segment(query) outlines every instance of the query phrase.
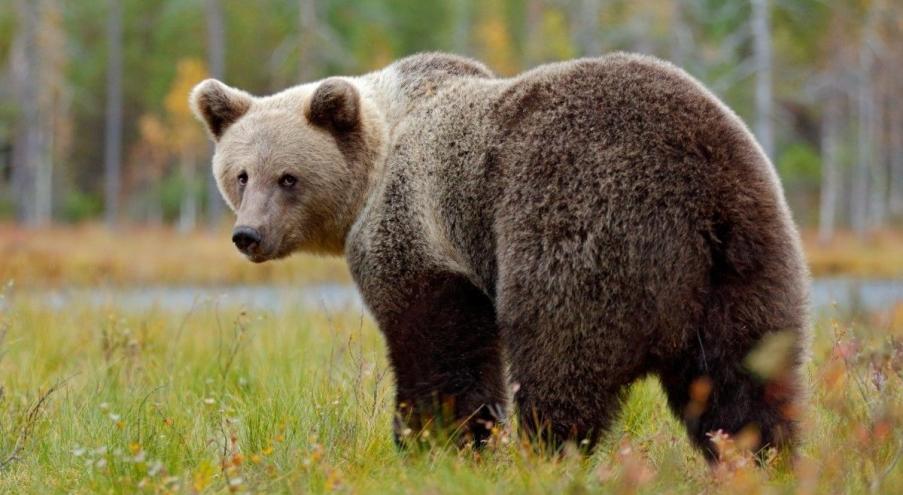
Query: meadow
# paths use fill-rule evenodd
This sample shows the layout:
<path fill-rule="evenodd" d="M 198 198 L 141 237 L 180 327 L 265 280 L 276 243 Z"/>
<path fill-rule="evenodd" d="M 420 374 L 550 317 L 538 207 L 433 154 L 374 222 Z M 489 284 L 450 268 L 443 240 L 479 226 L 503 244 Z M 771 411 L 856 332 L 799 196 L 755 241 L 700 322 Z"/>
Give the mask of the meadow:
<path fill-rule="evenodd" d="M 341 262 L 298 257 L 269 268 L 232 264 L 231 251 L 222 238 L 207 233 L 185 239 L 173 233 L 114 236 L 89 227 L 81 237 L 54 232 L 25 237 L 23 243 L 2 242 L 6 255 L 19 248 L 15 271 L 7 258 L 0 277 L 18 279 L 3 288 L 0 308 L 0 493 L 326 493 L 903 493 L 903 304 L 882 313 L 850 315 L 839 309 L 819 312 L 814 321 L 812 355 L 805 369 L 811 392 L 802 419 L 803 442 L 796 461 L 767 455 L 761 468 L 742 447 L 742 440 L 716 436 L 723 462 L 711 468 L 690 446 L 678 422 L 670 415 L 656 378 L 635 384 L 625 395 L 622 413 L 604 442 L 589 459 L 571 449 L 557 457 L 540 456 L 516 437 L 516 421 L 496 428 L 491 442 L 483 451 L 459 450 L 440 439 L 424 438 L 426 451 L 400 452 L 391 440 L 392 382 L 380 333 L 362 310 L 291 305 L 281 311 L 260 310 L 213 298 L 196 300 L 189 311 L 73 300 L 62 306 L 49 304 L 34 287 L 102 283 L 273 283 L 255 270 L 273 270 L 270 276 L 325 281 L 348 280 Z M 119 257 L 102 276 L 85 257 L 78 263 L 49 247 L 84 240 L 75 253 L 105 249 Z M 175 263 L 180 251 L 196 249 L 209 245 L 210 255 L 195 263 Z M 41 255 L 57 265 L 51 270 L 34 262 Z M 136 275 L 128 261 L 148 264 Z M 227 279 L 214 277 L 219 267 L 230 274 Z"/>
<path fill-rule="evenodd" d="M 231 245 L 228 227 L 180 233 L 170 227 L 125 227 L 114 233 L 97 224 L 31 229 L 0 222 L 0 281 L 14 280 L 19 287 L 38 287 L 176 285 L 292 284 L 350 283 L 350 276 L 343 259 L 297 255 L 284 260 L 257 265 L 249 263 Z M 903 231 L 889 229 L 861 239 L 847 233 L 840 233 L 829 243 L 819 243 L 815 232 L 802 232 L 812 276 L 831 276 L 838 275 L 903 280 Z"/>

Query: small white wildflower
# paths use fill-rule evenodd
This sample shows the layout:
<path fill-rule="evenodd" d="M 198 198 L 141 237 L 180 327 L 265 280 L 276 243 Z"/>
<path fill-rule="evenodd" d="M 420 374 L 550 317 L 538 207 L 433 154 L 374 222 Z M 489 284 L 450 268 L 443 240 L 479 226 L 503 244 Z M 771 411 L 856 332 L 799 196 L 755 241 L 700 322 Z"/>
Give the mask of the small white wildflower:
<path fill-rule="evenodd" d="M 99 409 L 104 412 L 108 411 L 110 409 L 110 405 L 108 402 L 104 402 L 98 405 Z"/>
<path fill-rule="evenodd" d="M 101 458 L 95 462 L 95 467 L 99 469 L 104 469 L 107 465 L 107 461 L 105 458 Z"/>
<path fill-rule="evenodd" d="M 122 417 L 118 414 L 114 413 L 110 413 L 109 416 L 110 419 L 115 422 L 120 420 L 121 418 Z"/>
<path fill-rule="evenodd" d="M 148 476 L 154 477 L 162 471 L 163 465 L 161 461 L 155 459 L 150 465 L 147 472 Z"/>
<path fill-rule="evenodd" d="M 86 449 L 83 447 L 76 446 L 72 451 L 72 455 L 76 457 L 80 457 L 86 453 Z"/>
<path fill-rule="evenodd" d="M 233 487 L 237 487 L 241 485 L 243 483 L 243 479 L 240 477 L 236 477 L 229 480 L 229 485 Z"/>
<path fill-rule="evenodd" d="M 207 405 L 214 405 L 216 402 L 217 401 L 213 398 L 207 397 L 209 398 L 206 398 L 202 401 Z"/>

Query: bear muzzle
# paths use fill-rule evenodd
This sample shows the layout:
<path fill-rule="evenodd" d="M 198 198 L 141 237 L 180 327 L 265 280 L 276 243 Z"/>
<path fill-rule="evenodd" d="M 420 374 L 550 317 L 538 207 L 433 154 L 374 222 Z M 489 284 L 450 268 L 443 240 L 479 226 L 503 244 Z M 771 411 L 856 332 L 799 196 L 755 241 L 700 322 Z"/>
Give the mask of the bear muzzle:
<path fill-rule="evenodd" d="M 256 229 L 248 226 L 236 226 L 233 230 L 232 237 L 232 241 L 241 252 L 248 256 L 253 257 L 259 249 L 262 239 L 260 232 Z"/>

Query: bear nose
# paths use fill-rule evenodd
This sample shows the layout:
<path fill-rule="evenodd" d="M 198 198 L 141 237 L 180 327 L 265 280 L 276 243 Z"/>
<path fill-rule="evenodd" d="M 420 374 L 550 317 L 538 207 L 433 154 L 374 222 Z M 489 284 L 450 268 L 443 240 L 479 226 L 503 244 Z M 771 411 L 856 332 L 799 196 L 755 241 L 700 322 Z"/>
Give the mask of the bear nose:
<path fill-rule="evenodd" d="M 245 226 L 240 226 L 233 229 L 232 240 L 233 242 L 239 250 L 245 253 L 257 246 L 260 243 L 261 239 L 260 233 L 254 228 Z"/>

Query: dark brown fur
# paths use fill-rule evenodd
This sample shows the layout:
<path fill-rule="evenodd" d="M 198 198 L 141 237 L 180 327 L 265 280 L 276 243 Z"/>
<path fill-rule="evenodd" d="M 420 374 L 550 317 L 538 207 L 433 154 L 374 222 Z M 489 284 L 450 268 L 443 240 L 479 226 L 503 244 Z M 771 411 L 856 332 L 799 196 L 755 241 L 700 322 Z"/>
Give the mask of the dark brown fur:
<path fill-rule="evenodd" d="M 568 439 L 595 443 L 617 412 L 620 392 L 634 380 L 651 372 L 660 376 L 676 415 L 686 419 L 692 439 L 712 456 L 706 433 L 718 429 L 734 434 L 749 425 L 759 429 L 763 444 L 783 444 L 794 435 L 794 419 L 786 414 L 796 399 L 796 367 L 788 372 L 788 393 L 769 396 L 763 383 L 744 367 L 744 359 L 766 334 L 793 331 L 802 348 L 806 330 L 806 276 L 795 233 L 770 165 L 740 121 L 681 71 L 646 58 L 619 55 L 540 68 L 501 86 L 467 83 L 465 92 L 450 74 L 427 97 L 416 91 L 408 119 L 418 124 L 397 135 L 387 165 L 385 186 L 347 243 L 353 272 L 386 337 L 399 383 L 399 401 L 410 402 L 409 382 L 427 385 L 415 395 L 428 398 L 436 391 L 468 406 L 456 409 L 456 419 L 466 418 L 476 403 L 498 412 L 507 395 L 495 384 L 503 368 L 497 354 L 499 336 L 507 355 L 521 423 L 532 434 L 549 434 L 555 444 Z M 416 218 L 422 199 L 409 185 L 426 182 L 447 237 L 461 259 L 467 278 L 434 261 Z M 686 415 L 690 386 L 703 376 L 713 384 L 704 413 Z M 456 276 L 458 294 L 481 293 L 488 301 L 449 295 L 449 285 L 431 282 Z M 465 320 L 492 308 L 495 326 Z M 485 380 L 449 382 L 445 369 Z M 417 62 L 428 71 L 437 63 Z"/>
<path fill-rule="evenodd" d="M 505 419 L 505 362 L 524 432 L 558 445 L 569 439 L 592 446 L 617 414 L 620 394 L 635 379 L 650 374 L 659 375 L 674 413 L 685 421 L 692 440 L 711 458 L 715 455 L 705 434 L 720 428 L 729 434 L 754 427 L 763 445 L 792 445 L 800 393 L 799 365 L 807 345 L 807 276 L 798 239 L 773 168 L 741 121 L 685 72 L 653 58 L 620 54 L 544 66 L 512 79 L 496 79 L 479 63 L 446 54 L 414 55 L 355 82 L 375 109 L 361 127 L 371 136 L 383 136 L 362 148 L 370 159 L 367 192 L 346 235 L 345 253 L 363 297 L 385 335 L 398 386 L 398 436 L 433 425 L 464 427 L 476 441 L 486 437 L 488 425 Z M 791 336 L 788 365 L 778 376 L 759 378 L 747 368 L 746 358 L 765 338 L 782 332 Z"/>

